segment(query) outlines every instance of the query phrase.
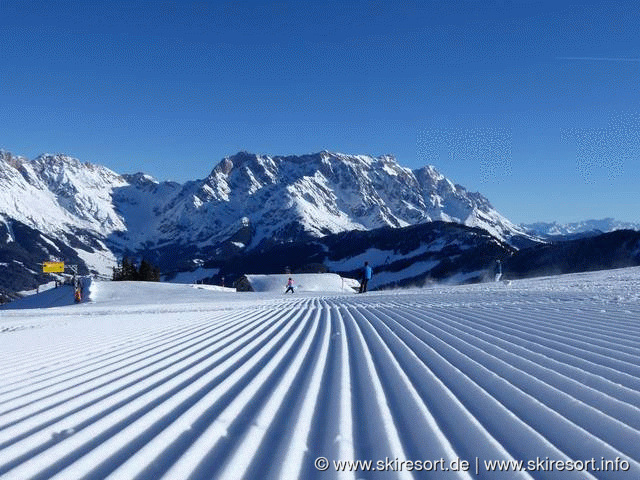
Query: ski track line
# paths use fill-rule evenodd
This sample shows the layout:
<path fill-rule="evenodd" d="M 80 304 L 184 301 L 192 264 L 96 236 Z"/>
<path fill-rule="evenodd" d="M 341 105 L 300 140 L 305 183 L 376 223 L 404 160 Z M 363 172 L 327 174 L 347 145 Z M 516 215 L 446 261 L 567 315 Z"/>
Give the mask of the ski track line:
<path fill-rule="evenodd" d="M 505 318 L 498 323 L 494 322 L 495 318 L 491 322 L 487 322 L 485 317 L 478 317 L 475 312 L 470 312 L 469 316 L 479 323 L 483 323 L 494 330 L 499 327 L 502 332 L 512 334 L 517 341 L 528 341 L 533 348 L 542 348 L 547 350 L 551 356 L 563 356 L 563 358 L 574 357 L 580 364 L 590 364 L 609 369 L 619 374 L 627 380 L 620 380 L 636 390 L 640 390 L 640 367 L 637 363 L 637 359 L 631 359 L 627 361 L 617 359 L 573 345 L 569 338 L 561 337 L 550 339 L 543 335 L 538 335 L 534 329 L 516 328 Z"/>
<path fill-rule="evenodd" d="M 172 328 L 174 329 L 160 332 L 157 334 L 149 335 L 149 333 L 138 333 L 134 336 L 128 335 L 124 338 L 115 339 L 116 345 L 105 345 L 103 337 L 96 337 L 96 340 L 91 339 L 85 343 L 96 346 L 93 352 L 82 351 L 78 353 L 77 348 L 72 349 L 74 355 L 61 358 L 57 358 L 53 361 L 48 362 L 45 367 L 40 367 L 42 371 L 38 375 L 34 375 L 31 384 L 35 385 L 42 382 L 36 379 L 44 376 L 46 381 L 52 381 L 65 376 L 72 375 L 75 370 L 82 369 L 87 369 L 94 365 L 99 365 L 121 356 L 129 352 L 135 352 L 140 345 L 142 339 L 149 338 L 146 344 L 151 345 L 155 342 L 159 342 L 166 341 L 174 336 L 176 331 L 180 332 L 184 330 L 184 327 Z M 202 327 L 196 325 L 192 327 L 195 330 Z M 87 355 L 92 357 L 92 361 L 87 361 Z M 51 370 L 55 371 L 54 376 L 49 373 Z M 55 364 L 63 364 L 62 369 Z"/>
<path fill-rule="evenodd" d="M 65 416 L 54 425 L 47 425 L 48 430 L 37 433 L 43 449 L 47 450 L 51 457 L 50 447 L 60 442 L 52 442 L 50 431 L 55 427 L 54 431 L 66 432 L 70 431 L 74 434 L 64 444 L 59 444 L 60 456 L 64 457 L 71 448 L 69 443 L 72 439 L 74 445 L 84 442 L 85 437 L 89 443 L 115 425 L 127 425 L 150 409 L 164 396 L 173 401 L 179 400 L 180 396 L 171 397 L 170 393 L 182 392 L 183 387 L 195 389 L 208 379 L 207 375 L 215 377 L 218 372 L 224 370 L 224 365 L 218 365 L 216 360 L 223 359 L 237 348 L 233 343 L 221 350 L 212 352 L 211 364 L 200 365 L 198 362 L 187 369 L 180 369 L 178 365 L 174 369 L 162 370 L 155 378 L 151 377 L 142 382 L 138 382 L 132 387 L 133 391 L 124 390 L 118 391 L 110 398 L 75 411 L 70 417 Z M 23 439 L 29 447 L 33 449 L 34 437 Z M 16 453 L 24 452 L 25 448 L 17 444 L 12 446 Z M 12 448 L 3 451 L 0 457 L 4 459 L 8 457 Z M 192 371 L 196 366 L 202 370 Z M 4 469 L 0 465 L 0 473 Z M 241 347 L 244 340 L 240 339 Z M 78 450 L 83 445 L 77 445 Z M 269 335 L 268 331 L 262 335 Z M 259 337 L 253 341 L 260 341 Z"/>
<path fill-rule="evenodd" d="M 328 478 L 355 479 L 355 472 L 344 471 L 340 472 L 318 472 L 313 465 L 313 460 L 321 456 L 332 459 L 355 459 L 354 447 L 350 366 L 344 322 L 336 306 L 325 297 L 320 297 L 322 312 L 321 322 L 326 322 L 328 341 L 325 358 L 319 357 L 317 365 L 323 367 L 323 371 L 315 370 L 313 380 L 308 384 L 313 396 L 317 393 L 314 412 L 310 412 L 312 401 L 306 397 L 300 413 L 301 422 L 297 424 L 292 435 L 306 438 L 305 449 L 301 448 L 301 443 L 292 438 L 283 449 L 287 451 L 280 466 L 271 469 L 270 477 L 277 479 L 297 479 Z M 315 381 L 320 382 L 316 388 Z M 325 352 L 324 344 L 321 352 Z"/>
<path fill-rule="evenodd" d="M 134 346 L 128 345 L 125 350 L 119 351 L 111 350 L 106 358 L 100 358 L 107 354 L 96 355 L 85 353 L 84 357 L 91 356 L 93 360 L 80 366 L 75 365 L 69 369 L 56 369 L 57 373 L 37 382 L 31 383 L 24 388 L 25 393 L 18 393 L 21 389 L 15 389 L 11 392 L 14 396 L 0 402 L 1 405 L 17 398 L 23 398 L 39 393 L 46 397 L 50 397 L 56 392 L 46 389 L 55 388 L 62 390 L 67 390 L 67 382 L 71 383 L 78 379 L 82 379 L 76 385 L 88 382 L 106 373 L 97 374 L 107 369 L 118 371 L 127 365 L 127 361 L 138 358 L 150 358 L 150 353 L 163 347 L 169 346 L 173 349 L 186 338 L 200 337 L 212 334 L 222 326 L 218 325 L 210 328 L 202 327 L 195 331 L 186 331 L 164 335 L 160 338 L 155 338 L 148 342 Z M 88 374 L 97 376 L 87 378 Z M 0 412 L 1 415 L 6 412 Z"/>
<path fill-rule="evenodd" d="M 34 348 L 24 355 L 2 354 L 0 389 L 0 478 L 8 480 L 131 479 L 204 479 L 442 478 L 478 478 L 470 472 L 320 472 L 313 467 L 314 458 L 323 456 L 330 460 L 435 459 L 527 460 L 547 457 L 554 460 L 620 457 L 630 462 L 632 472 L 640 469 L 640 310 L 634 304 L 599 299 L 589 290 L 579 297 L 568 290 L 541 294 L 491 284 L 462 292 L 444 288 L 425 292 L 373 292 L 363 295 L 310 295 L 215 304 L 173 305 L 164 310 L 156 305 L 132 306 L 117 312 L 87 310 L 45 326 L 62 331 L 49 350 L 41 328 L 0 335 L 0 351 L 5 341 L 9 352 L 19 352 L 12 340 L 35 338 Z M 558 472 L 481 472 L 480 478 L 558 480 Z M 561 479 L 623 479 L 624 472 L 564 472 Z M 31 313 L 22 320 L 25 324 L 46 323 L 56 312 Z M 21 324 L 18 315 L 9 317 L 17 329 Z M 108 330 L 111 320 L 120 328 Z"/>
<path fill-rule="evenodd" d="M 311 328 L 306 334 L 303 342 L 299 344 L 294 357 L 287 367 L 286 371 L 269 393 L 269 398 L 255 414 L 250 426 L 245 430 L 240 441 L 229 455 L 221 472 L 217 475 L 220 480 L 233 480 L 237 478 L 255 478 L 260 475 L 266 475 L 270 460 L 277 458 L 276 452 L 271 452 L 277 444 L 290 436 L 286 433 L 288 421 L 299 417 L 299 411 L 295 407 L 295 392 L 301 392 L 300 382 L 304 380 L 303 376 L 308 370 L 311 356 L 318 352 L 310 347 L 321 331 L 319 326 L 320 310 L 314 307 L 304 321 L 311 322 Z M 300 448 L 299 444 L 294 448 Z M 307 367 L 303 368 L 306 362 Z"/>
<path fill-rule="evenodd" d="M 567 327 L 579 326 L 579 325 L 596 327 L 613 320 L 612 328 L 617 332 L 623 334 L 627 333 L 634 335 L 640 333 L 640 328 L 627 314 L 617 310 L 603 311 L 597 307 L 589 309 L 581 305 L 580 308 L 573 308 L 571 309 L 554 307 L 547 305 L 528 308 L 527 311 L 542 312 L 553 312 L 554 316 Z M 475 307 L 479 311 L 491 312 L 495 308 L 502 310 L 513 310 L 517 308 L 513 305 L 495 304 L 493 307 L 486 304 L 480 304 Z M 566 314 L 572 314 L 570 323 L 567 323 Z M 516 309 L 523 311 L 521 306 Z M 544 317 L 541 317 L 541 321 L 544 322 Z M 568 305 L 562 305 L 563 308 Z M 640 314 L 640 310 L 636 315 Z"/>
<path fill-rule="evenodd" d="M 504 332 L 507 328 L 496 329 L 492 323 L 484 318 L 480 319 L 475 316 L 475 313 L 457 316 L 449 312 L 438 312 L 438 316 L 443 319 L 443 324 L 449 325 L 453 328 L 455 326 L 462 331 L 476 335 L 483 335 L 492 343 L 499 343 L 508 349 L 516 349 L 520 352 L 525 352 L 532 358 L 535 356 L 544 358 L 545 360 L 555 362 L 555 366 L 564 366 L 571 367 L 571 365 L 557 360 L 554 357 L 558 356 L 564 359 L 569 358 L 569 355 L 557 355 L 557 350 L 551 350 L 541 346 L 538 338 L 538 344 L 532 335 L 516 335 L 513 333 Z M 412 313 L 418 318 L 428 321 L 434 316 L 429 317 L 422 311 L 411 309 Z M 586 361 L 576 372 L 579 372 L 578 377 L 583 382 L 586 376 L 592 374 L 585 372 Z M 639 394 L 636 389 L 629 391 L 637 398 Z M 594 378 L 598 378 L 608 382 L 609 380 L 600 376 L 593 375 Z M 543 355 L 537 350 L 541 350 L 545 352 Z M 582 359 L 574 355 L 573 358 Z M 620 384 L 615 383 L 615 384 L 618 388 Z M 630 379 L 635 377 L 627 376 Z M 621 373 L 616 370 L 615 373 Z"/>
<path fill-rule="evenodd" d="M 545 325 L 540 325 L 534 328 L 530 325 L 536 321 L 536 317 L 529 312 L 525 314 L 519 316 L 521 317 L 509 322 L 512 328 L 517 328 L 523 333 L 531 333 L 549 340 L 550 341 L 563 341 L 569 345 L 579 349 L 591 352 L 595 355 L 598 354 L 606 357 L 609 354 L 614 353 L 618 355 L 617 357 L 612 357 L 612 360 L 629 361 L 633 361 L 636 354 L 630 354 L 617 350 L 613 350 L 604 346 L 600 343 L 596 341 L 586 341 L 582 339 L 580 335 L 574 335 L 576 338 L 566 336 L 561 334 L 562 332 L 557 331 L 561 328 L 555 329 L 550 329 Z M 495 315 L 497 320 L 503 317 Z"/>
<path fill-rule="evenodd" d="M 174 344 L 172 348 L 143 357 L 144 364 L 131 369 L 137 362 L 128 364 L 124 374 L 118 369 L 112 371 L 111 378 L 100 377 L 92 384 L 88 382 L 83 382 L 75 386 L 86 389 L 77 393 L 73 387 L 63 390 L 61 398 L 57 398 L 53 395 L 44 397 L 45 404 L 36 411 L 32 406 L 32 411 L 27 417 L 32 417 L 57 407 L 79 410 L 96 401 L 95 398 L 103 399 L 107 397 L 109 392 L 116 392 L 135 385 L 139 382 L 148 378 L 154 374 L 176 364 L 184 358 L 188 358 L 201 352 L 215 347 L 219 342 L 228 342 L 228 334 L 216 340 L 205 342 L 208 336 L 193 345 L 185 344 Z M 20 413 L 13 411 L 11 415 L 5 415 L 3 419 L 10 421 Z M 0 445 L 2 441 L 2 434 L 1 430 L 12 423 L 16 423 L 20 420 L 14 420 L 0 428 Z M 83 403 L 79 406 L 74 408 L 76 400 Z M 252 327 L 250 324 L 241 328 L 246 329 Z M 153 358 L 158 355 L 165 355 L 159 358 Z M 52 417 L 50 411 L 47 416 Z"/>
<path fill-rule="evenodd" d="M 304 478 L 305 465 L 309 465 L 313 459 L 309 454 L 310 432 L 315 431 L 312 427 L 316 411 L 324 407 L 320 402 L 320 394 L 324 375 L 327 369 L 332 331 L 332 326 L 329 317 L 329 310 L 324 301 L 319 303 L 317 314 L 320 317 L 318 321 L 320 327 L 321 345 L 314 364 L 307 368 L 310 373 L 308 383 L 305 390 L 306 394 L 301 396 L 301 404 L 298 409 L 298 417 L 291 427 L 288 443 L 276 458 L 280 460 L 279 465 L 274 468 L 272 474 L 273 478 L 283 480 L 295 480 L 299 478 Z"/>
<path fill-rule="evenodd" d="M 134 441 L 142 447 L 133 452 L 129 447 L 131 440 L 122 449 L 122 444 L 117 441 L 113 442 L 114 453 L 118 449 L 124 451 L 111 456 L 122 456 L 119 462 L 107 459 L 101 468 L 107 473 L 117 467 L 115 478 L 123 474 L 125 478 L 133 478 L 149 467 L 137 460 L 139 455 L 157 457 L 156 464 L 149 476 L 156 479 L 161 473 L 160 463 L 165 464 L 168 458 L 178 458 L 186 446 L 181 437 L 195 435 L 209 416 L 215 414 L 229 399 L 229 395 L 241 387 L 248 374 L 259 367 L 268 352 L 275 349 L 284 342 L 283 336 L 292 328 L 291 322 L 286 321 L 286 317 L 279 314 L 267 319 L 270 326 L 250 343 L 244 342 L 242 347 L 235 350 L 217 370 L 226 374 L 218 374 L 214 380 L 199 386 L 198 390 L 192 393 L 192 386 L 180 392 L 181 399 L 170 398 L 158 408 L 139 420 L 138 425 L 133 425 L 130 433 L 123 431 L 123 435 L 137 435 L 140 429 L 145 429 L 144 439 L 139 437 Z M 217 395 L 219 405 L 206 406 L 209 399 Z M 88 468 L 95 466 L 95 462 L 89 462 Z M 124 465 L 118 468 L 122 461 Z M 281 321 L 284 317 L 285 323 Z"/>
<path fill-rule="evenodd" d="M 475 456 L 490 459 L 514 459 L 489 433 L 444 384 L 425 364 L 391 326 L 395 323 L 387 316 L 376 313 L 369 316 L 370 324 L 396 359 L 398 366 L 405 372 L 407 380 L 418 392 L 425 408 L 432 413 L 431 420 L 450 444 L 455 456 L 448 452 L 449 458 L 464 458 L 472 463 Z M 425 442 L 418 442 L 410 447 L 419 451 L 412 453 L 415 458 L 428 458 L 433 455 Z M 487 472 L 482 476 L 490 479 L 504 474 L 497 472 Z M 523 472 L 513 472 L 513 478 L 532 478 Z M 387 363 L 381 360 L 382 366 Z"/>
<path fill-rule="evenodd" d="M 581 455 L 592 456 L 597 459 L 601 455 L 606 458 L 627 457 L 607 443 L 599 439 L 548 407 L 537 399 L 518 388 L 507 379 L 489 369 L 486 365 L 475 360 L 466 353 L 470 348 L 465 344 L 462 352 L 448 343 L 444 339 L 425 329 L 416 325 L 420 330 L 415 332 L 425 341 L 447 358 L 462 371 L 508 409 L 567 453 L 568 457 L 577 458 Z M 631 459 L 631 464 L 640 468 L 638 462 Z M 567 439 L 572 439 L 568 444 Z"/>
<path fill-rule="evenodd" d="M 409 458 L 402 443 L 398 429 L 390 409 L 388 397 L 379 377 L 370 351 L 367 346 L 363 335 L 351 313 L 349 306 L 340 306 L 340 312 L 345 321 L 348 348 L 353 365 L 351 383 L 356 387 L 354 391 L 354 402 L 358 407 L 355 412 L 356 421 L 354 422 L 355 432 L 356 458 L 364 459 Z M 412 478 L 411 472 L 402 471 L 397 473 L 397 478 Z"/>
<path fill-rule="evenodd" d="M 121 370 L 127 361 L 135 363 L 134 359 L 147 358 L 151 357 L 151 352 L 161 353 L 162 349 L 171 350 L 178 348 L 181 344 L 185 344 L 191 339 L 195 339 L 213 334 L 225 328 L 232 328 L 225 322 L 215 322 L 218 324 L 208 327 L 201 327 L 196 330 L 180 331 L 173 333 L 169 338 L 154 339 L 150 341 L 133 346 L 129 345 L 126 350 L 110 354 L 107 358 L 97 359 L 93 352 L 85 352 L 86 366 L 74 366 L 71 372 L 65 371 L 59 374 L 59 369 L 50 377 L 53 381 L 49 382 L 48 378 L 38 382 L 46 384 L 35 389 L 28 393 L 34 394 L 47 388 L 63 386 L 67 389 L 67 382 L 72 385 L 74 380 L 79 379 L 78 385 L 97 378 L 105 372 Z M 47 391 L 47 396 L 51 395 L 53 391 Z M 98 358 L 102 357 L 102 354 L 97 354 Z M 82 374 L 76 371 L 82 369 Z M 96 375 L 88 378 L 89 374 Z"/>
<path fill-rule="evenodd" d="M 611 395 L 640 408 L 640 381 L 635 377 L 584 359 L 578 355 L 565 353 L 539 343 L 532 338 L 527 339 L 520 335 L 517 335 L 517 331 L 505 332 L 506 328 L 499 330 L 491 327 L 489 323 L 484 325 L 484 319 L 478 319 L 472 314 L 467 314 L 466 319 L 462 316 L 456 321 L 464 321 L 466 325 L 473 324 L 471 328 L 490 336 L 509 345 L 511 349 L 520 349 L 529 355 L 544 359 L 543 362 L 550 362 L 551 368 L 556 371 L 561 370 L 566 372 L 575 377 L 578 382 L 587 384 L 596 388 L 603 383 L 611 385 L 610 391 Z M 443 318 L 456 318 L 448 314 Z M 422 312 L 416 312 L 417 317 Z"/>
<path fill-rule="evenodd" d="M 414 384 L 396 356 L 388 345 L 387 340 L 370 324 L 376 320 L 375 313 L 371 311 L 362 311 L 355 307 L 351 307 L 351 313 L 371 355 L 372 362 L 377 370 L 375 378 L 380 378 L 381 386 L 387 396 L 387 403 L 393 412 L 394 423 L 398 424 L 397 429 L 403 441 L 403 448 L 409 453 L 408 458 L 427 458 L 427 455 L 437 458 L 453 459 L 459 456 L 436 421 Z M 471 478 L 468 474 L 447 472 L 433 472 L 431 476 L 445 478 Z M 396 452 L 397 457 L 401 456 Z"/>
<path fill-rule="evenodd" d="M 108 466 L 109 462 L 113 463 L 107 455 L 106 449 L 102 448 L 100 452 L 92 453 L 83 458 L 74 465 L 59 474 L 60 479 L 70 475 L 83 477 L 90 474 L 95 475 L 95 472 L 91 474 L 95 469 L 96 465 L 104 464 L 105 468 L 112 468 Z M 121 443 L 129 443 L 128 441 L 124 442 L 119 439 L 110 439 L 109 443 L 113 444 L 113 447 L 117 449 Z M 122 475 L 122 472 L 117 472 L 114 476 Z"/>
<path fill-rule="evenodd" d="M 589 386 L 585 380 L 585 372 L 577 369 L 570 370 L 562 369 L 567 365 L 560 364 L 538 354 L 504 341 L 497 337 L 493 337 L 479 330 L 474 330 L 452 318 L 445 322 L 441 322 L 439 326 L 471 344 L 475 344 L 485 351 L 534 376 L 578 399 L 604 412 L 630 426 L 640 430 L 640 408 L 632 403 L 628 403 L 617 399 L 615 394 L 621 387 L 596 376 L 597 386 Z M 637 403 L 640 404 L 640 393 L 631 392 L 636 394 Z"/>
<path fill-rule="evenodd" d="M 276 382 L 283 375 L 287 362 L 295 353 L 295 344 L 300 343 L 307 334 L 311 326 L 306 320 L 311 312 L 294 312 L 295 329 L 275 353 L 243 387 L 233 399 L 216 417 L 189 447 L 179 459 L 166 473 L 162 478 L 187 478 L 196 465 L 195 477 L 206 475 L 206 471 L 219 466 L 219 456 L 226 457 L 232 453 L 234 449 L 233 443 L 238 441 L 239 437 L 254 420 L 255 414 L 256 402 L 264 403 L 264 396 L 269 394 L 267 386 Z M 212 390 L 211 394 L 214 398 L 218 393 Z"/>
<path fill-rule="evenodd" d="M 461 409 L 466 409 L 477 424 L 486 431 L 485 435 L 494 438 L 503 449 L 509 453 L 506 459 L 513 458 L 529 459 L 538 457 L 569 460 L 568 456 L 551 443 L 544 437 L 495 398 L 463 370 L 458 368 L 424 339 L 420 328 L 415 325 L 411 317 L 396 316 L 391 324 L 395 333 L 419 358 L 443 385 L 452 392 Z M 465 451 L 464 444 L 470 440 L 465 435 L 465 427 L 455 424 L 456 433 L 463 436 L 461 440 L 458 436 L 458 444 L 462 444 L 461 452 Z M 554 480 L 554 476 L 546 472 L 536 472 L 534 478 Z M 570 473 L 567 478 L 581 480 L 594 477 Z M 468 450 L 477 451 L 477 446 L 469 445 Z"/>
<path fill-rule="evenodd" d="M 118 320 L 123 314 L 114 315 L 113 311 L 109 316 L 116 319 L 120 328 L 117 336 L 112 340 L 116 342 L 126 343 L 126 338 L 130 334 L 123 335 L 124 331 L 140 335 L 160 335 L 165 331 L 175 330 L 175 324 L 165 324 L 163 328 L 151 333 L 145 328 L 139 325 L 135 322 L 125 322 Z M 77 327 L 81 329 L 85 329 L 89 326 L 101 327 L 104 321 L 104 316 L 88 316 L 87 318 L 81 316 L 75 318 L 71 321 L 67 321 L 58 326 L 66 330 L 70 327 Z M 36 348 L 29 352 L 24 352 L 27 354 L 23 358 L 35 357 L 45 352 L 50 355 L 52 351 L 50 341 Z M 98 332 L 92 332 L 91 335 L 95 339 L 102 338 Z M 49 326 L 54 327 L 57 322 L 52 322 Z M 59 347 L 69 347 L 66 343 Z M 169 315 L 165 318 L 175 318 Z M 159 314 L 158 319 L 164 317 Z"/>
<path fill-rule="evenodd" d="M 488 353 L 492 346 L 476 346 L 477 339 L 466 335 L 452 335 L 440 326 L 437 319 L 426 328 L 433 334 L 468 357 L 487 368 L 520 390 L 535 398 L 577 425 L 586 430 L 597 430 L 606 442 L 633 458 L 640 458 L 640 432 L 592 407 L 586 405 L 575 398 L 549 385 L 541 379 L 516 367 L 508 362 Z M 599 436 L 595 432 L 589 431 L 592 435 Z M 637 410 L 634 416 L 640 416 Z"/>
<path fill-rule="evenodd" d="M 570 324 L 567 323 L 566 317 L 558 316 L 556 311 L 530 311 L 526 318 L 528 326 L 535 326 L 539 331 L 557 335 L 560 334 L 568 334 L 587 343 L 592 343 L 595 345 L 612 345 L 617 349 L 628 350 L 628 354 L 637 355 L 640 351 L 640 345 L 636 335 L 635 337 L 627 335 L 627 331 L 616 331 L 616 335 L 610 335 L 603 332 L 602 328 L 605 324 L 609 332 L 616 324 L 608 320 L 586 325 L 575 321 Z M 483 312 L 490 313 L 486 309 L 478 308 L 477 313 Z M 517 320 L 513 323 L 518 324 Z"/>

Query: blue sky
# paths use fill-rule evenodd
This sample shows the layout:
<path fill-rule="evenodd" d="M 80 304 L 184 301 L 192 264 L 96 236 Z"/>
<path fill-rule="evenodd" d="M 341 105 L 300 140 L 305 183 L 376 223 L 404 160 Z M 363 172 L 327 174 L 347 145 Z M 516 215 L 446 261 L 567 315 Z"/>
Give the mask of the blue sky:
<path fill-rule="evenodd" d="M 144 171 L 159 178 L 181 181 L 205 177 L 220 159 L 241 150 L 270 154 L 302 154 L 326 149 L 348 153 L 394 154 L 402 165 L 414 168 L 432 164 L 454 181 L 486 195 L 496 208 L 514 222 L 571 221 L 609 216 L 628 221 L 640 221 L 640 4 L 636 2 L 491 1 L 355 2 L 343 1 L 211 2 L 131 1 L 0 1 L 0 148 L 32 158 L 43 152 L 64 152 L 122 173 Z"/>

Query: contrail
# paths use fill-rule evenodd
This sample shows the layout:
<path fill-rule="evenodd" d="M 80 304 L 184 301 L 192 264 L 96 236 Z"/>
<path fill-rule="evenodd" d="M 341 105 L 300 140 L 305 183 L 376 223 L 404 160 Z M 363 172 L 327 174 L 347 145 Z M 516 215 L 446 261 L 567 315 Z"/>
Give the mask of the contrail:
<path fill-rule="evenodd" d="M 590 61 L 600 61 L 621 62 L 640 62 L 640 58 L 630 58 L 608 57 L 557 57 L 557 59 L 562 60 Z"/>

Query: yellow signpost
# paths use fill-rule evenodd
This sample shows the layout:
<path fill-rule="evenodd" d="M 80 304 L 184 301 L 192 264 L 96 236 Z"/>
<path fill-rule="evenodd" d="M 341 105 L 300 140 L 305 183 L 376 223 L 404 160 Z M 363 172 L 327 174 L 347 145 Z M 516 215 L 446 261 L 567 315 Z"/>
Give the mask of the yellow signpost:
<path fill-rule="evenodd" d="M 44 262 L 43 265 L 43 272 L 46 273 L 63 273 L 64 271 L 64 262 Z"/>

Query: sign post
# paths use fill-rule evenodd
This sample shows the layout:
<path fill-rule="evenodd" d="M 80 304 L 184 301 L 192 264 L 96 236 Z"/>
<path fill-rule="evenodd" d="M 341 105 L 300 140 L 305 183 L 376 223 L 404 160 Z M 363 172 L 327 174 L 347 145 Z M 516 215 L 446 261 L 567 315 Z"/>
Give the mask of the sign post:
<path fill-rule="evenodd" d="M 64 262 L 44 262 L 43 265 L 43 273 L 63 273 L 64 271 L 65 266 Z"/>

